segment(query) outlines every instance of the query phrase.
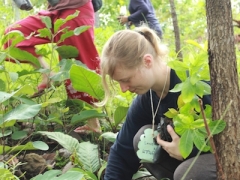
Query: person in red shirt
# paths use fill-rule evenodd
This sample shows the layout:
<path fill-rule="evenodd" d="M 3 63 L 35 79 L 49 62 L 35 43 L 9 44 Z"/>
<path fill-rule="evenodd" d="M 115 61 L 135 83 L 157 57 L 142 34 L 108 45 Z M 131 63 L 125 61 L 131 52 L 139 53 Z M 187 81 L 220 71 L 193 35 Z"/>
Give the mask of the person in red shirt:
<path fill-rule="evenodd" d="M 58 19 L 62 18 L 63 19 L 79 10 L 79 15 L 75 18 L 66 22 L 60 29 L 67 27 L 71 30 L 81 26 L 86 25 L 90 26 L 90 28 L 82 33 L 78 36 L 72 36 L 67 38 L 62 42 L 58 44 L 59 46 L 64 45 L 69 45 L 73 46 L 77 48 L 79 52 L 78 57 L 75 57 L 75 59 L 80 61 L 86 65 L 90 69 L 99 72 L 99 56 L 96 48 L 94 42 L 94 11 L 93 6 L 91 0 L 49 0 L 48 9 L 40 11 L 37 15 L 29 16 L 15 23 L 10 26 L 5 30 L 5 34 L 15 30 L 20 30 L 26 38 L 31 34 L 33 35 L 28 39 L 26 39 L 15 46 L 20 49 L 28 52 L 32 54 L 38 58 L 39 62 L 43 68 L 48 68 L 48 65 L 45 61 L 43 57 L 36 54 L 35 49 L 36 45 L 51 43 L 51 39 L 37 36 L 38 32 L 36 31 L 45 27 L 45 24 L 41 20 L 40 16 L 46 16 L 50 17 L 53 23 Z M 79 92 L 73 89 L 72 85 L 70 80 L 66 80 L 65 84 L 67 95 L 69 99 L 80 99 L 88 103 L 93 104 L 94 100 L 92 97 L 83 92 Z M 76 131 L 81 132 L 85 130 L 92 130 L 97 132 L 101 132 L 100 127 L 98 120 L 94 119 L 89 121 L 88 125 L 77 129 Z M 53 75 L 53 73 L 47 74 L 42 74 L 42 82 L 38 86 L 38 93 L 36 94 L 43 92 L 46 87 L 47 89 L 50 85 L 49 76 Z M 54 42 L 59 42 L 62 33 L 58 33 L 54 38 Z M 11 41 L 8 41 L 4 46 L 5 49 L 11 45 Z M 19 61 L 22 63 L 28 63 L 27 58 L 26 61 Z M 41 68 L 36 65 L 31 64 L 36 68 Z M 6 59 L 9 61 L 14 62 L 12 59 Z"/>

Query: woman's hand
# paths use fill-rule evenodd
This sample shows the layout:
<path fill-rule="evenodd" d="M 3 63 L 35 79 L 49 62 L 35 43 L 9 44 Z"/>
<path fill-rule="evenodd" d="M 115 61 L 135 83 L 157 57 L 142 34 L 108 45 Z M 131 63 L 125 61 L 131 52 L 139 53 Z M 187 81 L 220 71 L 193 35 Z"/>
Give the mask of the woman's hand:
<path fill-rule="evenodd" d="M 180 137 L 177 135 L 172 127 L 173 126 L 167 125 L 167 130 L 170 135 L 172 138 L 172 142 L 168 142 L 161 139 L 159 134 L 157 137 L 157 143 L 162 146 L 163 149 L 172 157 L 179 160 L 183 160 L 183 158 L 181 154 L 179 149 Z"/>

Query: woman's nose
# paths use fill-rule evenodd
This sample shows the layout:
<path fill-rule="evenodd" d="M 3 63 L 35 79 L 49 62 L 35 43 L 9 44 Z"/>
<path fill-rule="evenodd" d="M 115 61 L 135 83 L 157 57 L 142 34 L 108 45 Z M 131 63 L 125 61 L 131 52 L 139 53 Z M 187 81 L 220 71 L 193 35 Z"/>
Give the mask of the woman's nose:
<path fill-rule="evenodd" d="M 120 83 L 120 86 L 121 90 L 123 93 L 127 91 L 128 89 L 129 91 L 129 87 L 128 84 L 124 83 Z"/>

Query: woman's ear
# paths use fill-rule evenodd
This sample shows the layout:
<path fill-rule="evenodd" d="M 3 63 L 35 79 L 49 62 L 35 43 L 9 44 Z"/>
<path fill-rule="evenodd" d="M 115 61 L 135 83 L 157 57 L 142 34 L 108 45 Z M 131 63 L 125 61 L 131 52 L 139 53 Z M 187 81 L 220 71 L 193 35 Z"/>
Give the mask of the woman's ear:
<path fill-rule="evenodd" d="M 153 65 L 153 56 L 149 54 L 145 54 L 143 58 L 143 65 L 147 68 L 151 68 Z"/>

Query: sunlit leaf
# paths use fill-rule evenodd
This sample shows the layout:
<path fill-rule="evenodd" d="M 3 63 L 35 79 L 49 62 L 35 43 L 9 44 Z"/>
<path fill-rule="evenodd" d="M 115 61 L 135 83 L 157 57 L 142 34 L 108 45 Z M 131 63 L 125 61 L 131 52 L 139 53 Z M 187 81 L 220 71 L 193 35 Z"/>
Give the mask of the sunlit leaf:
<path fill-rule="evenodd" d="M 122 122 L 126 116 L 127 112 L 129 108 L 128 107 L 118 106 L 115 111 L 114 114 L 114 121 L 116 126 Z"/>
<path fill-rule="evenodd" d="M 191 152 L 192 152 L 193 146 L 193 130 L 187 129 L 189 130 L 187 130 L 181 135 L 180 142 L 180 147 L 179 147 L 181 154 L 183 157 L 184 158 L 188 157 Z"/>
<path fill-rule="evenodd" d="M 18 120 L 28 119 L 34 117 L 36 115 L 37 115 L 41 108 L 41 104 L 30 105 L 26 104 L 21 104 L 19 105 L 4 115 L 3 118 L 4 121 L 15 120 L 13 119 Z"/>
<path fill-rule="evenodd" d="M 102 133 L 99 138 L 101 141 L 102 139 L 103 138 L 111 142 L 115 142 L 117 135 L 117 133 L 109 132 L 104 132 L 106 133 Z"/>

